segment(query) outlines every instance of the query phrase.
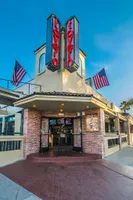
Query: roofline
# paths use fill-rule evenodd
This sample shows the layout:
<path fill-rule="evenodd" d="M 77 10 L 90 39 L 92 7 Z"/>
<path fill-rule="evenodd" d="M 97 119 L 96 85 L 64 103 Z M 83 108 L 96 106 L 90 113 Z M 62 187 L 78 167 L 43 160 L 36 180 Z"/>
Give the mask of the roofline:
<path fill-rule="evenodd" d="M 39 47 L 35 50 L 34 51 L 35 54 L 42 48 L 46 46 L 46 42 L 44 43 Z"/>
<path fill-rule="evenodd" d="M 43 93 L 35 92 L 31 94 L 18 99 L 16 102 L 20 100 L 22 100 L 28 98 L 32 96 L 40 95 L 49 96 L 70 96 L 75 97 L 73 96 L 78 97 L 93 97 L 93 94 L 87 94 L 89 95 L 81 96 L 84 94 L 78 93 L 64 94 L 65 95 L 61 94 L 57 94 L 58 92 L 54 94 L 54 91 L 53 93 L 49 92 Z M 75 96 L 78 95 L 79 94 L 79 96 Z"/>
<path fill-rule="evenodd" d="M 21 105 L 25 105 L 23 104 L 38 100 L 46 100 L 50 99 L 52 102 L 52 100 L 61 101 L 63 100 L 64 102 L 65 100 L 67 101 L 69 100 L 73 102 L 74 101 L 84 102 L 88 102 L 88 103 L 90 102 L 94 104 L 95 104 L 101 108 L 105 109 L 106 104 L 100 101 L 92 95 L 84 96 L 77 96 L 63 95 L 65 96 L 57 95 L 49 94 L 51 95 L 46 94 L 48 95 L 38 94 L 40 95 L 35 94 L 30 96 L 29 96 L 26 98 L 22 98 L 14 102 L 14 106 L 19 107 L 24 107 Z"/>
<path fill-rule="evenodd" d="M 84 55 L 82 56 L 86 57 L 86 55 L 80 48 L 79 51 Z"/>
<path fill-rule="evenodd" d="M 63 96 L 76 97 L 78 98 L 83 97 L 92 97 L 102 103 L 107 106 L 107 104 L 93 95 L 94 94 L 89 94 L 85 96 L 81 96 L 84 94 L 80 93 L 74 93 L 70 94 L 66 95 L 68 94 L 64 95 L 66 94 L 62 95 L 60 93 L 60 95 L 56 93 L 54 94 L 55 93 L 49 94 L 47 94 L 43 93 L 45 94 L 41 93 L 36 93 L 38 92 L 31 94 L 18 99 L 18 100 L 15 101 L 15 103 L 19 101 L 27 98 L 28 100 L 28 98 L 34 96 L 38 95 L 42 96 L 40 95 L 44 96 L 42 95 L 47 96 L 60 96 L 65 97 Z M 78 95 L 79 94 L 79 96 L 75 96 Z"/>

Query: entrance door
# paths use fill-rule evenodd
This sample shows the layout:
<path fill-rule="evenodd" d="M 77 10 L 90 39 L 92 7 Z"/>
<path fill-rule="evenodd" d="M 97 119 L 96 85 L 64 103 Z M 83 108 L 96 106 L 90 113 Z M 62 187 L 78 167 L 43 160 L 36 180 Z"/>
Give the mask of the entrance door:
<path fill-rule="evenodd" d="M 78 151 L 82 152 L 82 118 L 80 117 L 76 118 L 74 120 L 74 126 L 73 141 L 73 149 L 74 151 Z"/>
<path fill-rule="evenodd" d="M 45 152 L 49 150 L 49 123 L 48 118 L 42 117 L 41 120 L 41 125 L 40 140 L 40 151 L 41 153 Z"/>
<path fill-rule="evenodd" d="M 52 146 L 55 152 L 56 151 L 64 151 L 62 150 L 67 151 L 72 151 L 73 145 L 73 134 L 72 136 L 73 130 L 73 118 L 50 118 L 49 121 L 49 126 L 50 130 L 53 140 L 51 147 Z"/>

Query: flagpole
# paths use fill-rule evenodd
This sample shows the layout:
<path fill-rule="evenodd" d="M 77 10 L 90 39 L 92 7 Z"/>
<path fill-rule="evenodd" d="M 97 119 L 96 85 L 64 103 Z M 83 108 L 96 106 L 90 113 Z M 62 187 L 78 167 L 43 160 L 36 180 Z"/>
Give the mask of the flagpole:
<path fill-rule="evenodd" d="M 25 70 L 27 74 L 30 78 L 31 79 L 33 79 L 29 73 L 28 74 L 27 70 Z"/>

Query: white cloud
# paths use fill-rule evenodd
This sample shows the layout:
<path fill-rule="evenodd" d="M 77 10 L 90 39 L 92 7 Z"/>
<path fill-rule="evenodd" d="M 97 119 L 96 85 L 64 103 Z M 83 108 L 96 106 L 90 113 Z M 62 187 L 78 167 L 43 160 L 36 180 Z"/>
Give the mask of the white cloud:
<path fill-rule="evenodd" d="M 108 53 L 110 56 L 110 61 L 105 59 L 104 63 L 108 63 L 106 71 L 107 70 L 109 65 L 109 70 L 110 82 L 111 84 L 109 89 L 108 90 L 103 90 L 106 97 L 108 97 L 111 101 L 116 102 L 117 105 L 120 105 L 120 102 L 129 98 L 129 97 L 133 97 L 133 21 L 130 21 L 125 24 L 121 25 L 115 29 L 110 33 L 98 34 L 95 38 L 95 43 L 97 48 L 104 53 Z M 132 115 L 133 113 L 133 108 L 132 110 Z"/>

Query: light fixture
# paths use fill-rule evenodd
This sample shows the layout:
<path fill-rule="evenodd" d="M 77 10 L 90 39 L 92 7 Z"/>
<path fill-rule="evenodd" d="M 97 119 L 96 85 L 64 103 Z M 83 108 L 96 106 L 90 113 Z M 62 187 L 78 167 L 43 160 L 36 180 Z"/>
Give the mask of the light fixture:
<path fill-rule="evenodd" d="M 80 112 L 77 112 L 77 116 L 80 116 Z"/>
<path fill-rule="evenodd" d="M 90 106 L 86 105 L 86 109 L 90 108 L 88 107 Z"/>
<path fill-rule="evenodd" d="M 63 112 L 63 109 L 60 109 L 60 112 Z"/>
<path fill-rule="evenodd" d="M 36 108 L 36 105 L 34 104 L 31 106 L 34 108 Z"/>
<path fill-rule="evenodd" d="M 62 103 L 61 106 L 64 107 L 64 103 Z"/>
<path fill-rule="evenodd" d="M 59 116 L 64 116 L 64 113 L 58 113 Z"/>
<path fill-rule="evenodd" d="M 85 114 L 84 110 L 83 112 L 82 110 L 82 116 L 86 115 Z"/>

